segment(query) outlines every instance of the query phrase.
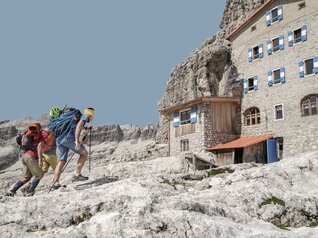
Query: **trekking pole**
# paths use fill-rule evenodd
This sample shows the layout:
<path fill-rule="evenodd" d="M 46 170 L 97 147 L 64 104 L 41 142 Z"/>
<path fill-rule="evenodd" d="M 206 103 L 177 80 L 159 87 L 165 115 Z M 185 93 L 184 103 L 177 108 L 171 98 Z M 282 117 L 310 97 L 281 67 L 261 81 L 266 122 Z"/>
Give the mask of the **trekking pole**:
<path fill-rule="evenodd" d="M 73 153 L 65 165 L 64 165 L 60 175 L 60 178 L 62 174 L 69 163 L 75 154 L 76 153 Z M 48 193 L 52 190 L 54 186 L 57 181 L 54 181 L 48 192 Z"/>
<path fill-rule="evenodd" d="M 92 128 L 90 125 L 89 132 L 89 175 L 90 177 L 91 163 L 91 147 L 92 133 Z"/>

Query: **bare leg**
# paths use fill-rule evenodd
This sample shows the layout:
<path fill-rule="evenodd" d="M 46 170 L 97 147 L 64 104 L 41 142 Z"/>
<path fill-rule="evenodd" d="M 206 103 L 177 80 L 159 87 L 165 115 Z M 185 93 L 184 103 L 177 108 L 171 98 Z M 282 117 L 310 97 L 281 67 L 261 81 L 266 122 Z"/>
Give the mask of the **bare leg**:
<path fill-rule="evenodd" d="M 88 158 L 88 153 L 86 149 L 84 149 L 80 154 L 80 156 L 77 162 L 76 171 L 79 175 L 80 174 L 83 167 L 87 158 Z"/>
<path fill-rule="evenodd" d="M 59 160 L 57 165 L 54 171 L 54 182 L 59 182 L 60 177 L 64 166 L 66 162 L 66 161 Z"/>

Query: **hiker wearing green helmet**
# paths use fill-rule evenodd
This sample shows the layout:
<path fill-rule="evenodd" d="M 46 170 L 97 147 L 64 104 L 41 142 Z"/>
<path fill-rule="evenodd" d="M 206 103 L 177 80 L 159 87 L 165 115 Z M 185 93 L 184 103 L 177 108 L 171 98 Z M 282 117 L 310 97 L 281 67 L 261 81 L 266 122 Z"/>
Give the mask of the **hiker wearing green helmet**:
<path fill-rule="evenodd" d="M 54 107 L 52 108 L 51 108 L 49 113 L 50 119 L 54 119 L 60 116 L 61 112 L 61 111 L 58 107 Z"/>
<path fill-rule="evenodd" d="M 80 136 L 83 128 L 85 124 L 89 122 L 91 128 L 92 120 L 95 114 L 95 110 L 92 108 L 86 108 L 83 114 L 77 109 L 72 108 L 69 112 L 63 112 L 57 120 L 65 121 L 62 125 L 62 129 L 66 128 L 66 131 L 62 130 L 59 134 L 57 129 L 56 138 L 58 162 L 54 174 L 54 182 L 52 188 L 57 189 L 61 186 L 59 182 L 60 177 L 67 160 L 69 150 L 71 150 L 75 153 L 80 155 L 79 159 L 78 159 L 75 172 L 73 176 L 73 181 L 81 181 L 86 180 L 89 178 L 82 175 L 81 172 L 86 160 L 88 157 L 88 153 L 86 149 L 83 145 Z M 57 121 L 52 119 L 52 123 L 50 127 L 54 132 L 54 121 Z M 70 119 L 66 119 L 69 117 L 70 114 Z M 62 118 L 65 117 L 65 119 Z"/>

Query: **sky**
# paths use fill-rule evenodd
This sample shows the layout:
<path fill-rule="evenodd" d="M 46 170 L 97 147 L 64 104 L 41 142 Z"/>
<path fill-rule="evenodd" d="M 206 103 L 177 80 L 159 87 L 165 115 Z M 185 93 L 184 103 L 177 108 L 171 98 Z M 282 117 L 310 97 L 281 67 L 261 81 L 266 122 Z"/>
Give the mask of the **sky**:
<path fill-rule="evenodd" d="M 56 106 L 62 108 L 66 105 L 83 110 L 86 106 L 95 108 L 96 114 L 94 120 L 94 125 L 115 124 L 135 124 L 143 127 L 147 124 L 157 124 L 159 120 L 157 105 L 164 93 L 171 70 L 218 31 L 226 0 L 159 0 L 155 1 L 147 0 L 58 0 L 54 1 L 32 0 L 0 1 L 0 28 L 1 32 L 0 45 L 0 101 L 1 109 L 0 120 L 19 119 L 29 116 L 37 118 L 42 114 L 48 113 L 51 107 Z"/>

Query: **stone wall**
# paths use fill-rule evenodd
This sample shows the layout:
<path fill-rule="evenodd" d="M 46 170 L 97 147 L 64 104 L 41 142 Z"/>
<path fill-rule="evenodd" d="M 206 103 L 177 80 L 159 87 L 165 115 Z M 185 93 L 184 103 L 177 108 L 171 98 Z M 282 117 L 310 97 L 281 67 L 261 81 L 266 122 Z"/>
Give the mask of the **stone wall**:
<path fill-rule="evenodd" d="M 197 105 L 197 122 L 193 125 L 195 125 L 195 133 L 193 133 L 177 137 L 175 135 L 176 128 L 173 125 L 173 120 L 170 120 L 170 155 L 173 156 L 178 155 L 182 153 L 181 148 L 181 141 L 184 140 L 189 140 L 189 151 L 194 152 L 202 152 L 204 147 L 206 146 L 206 144 L 204 140 L 205 126 L 206 126 L 204 118 L 202 117 L 203 111 L 201 105 Z M 185 126 L 187 125 L 180 125 L 180 127 Z"/>
<path fill-rule="evenodd" d="M 316 25 L 318 21 L 318 2 L 314 0 L 310 0 L 306 1 L 306 7 L 299 10 L 299 1 L 276 1 L 263 11 L 234 38 L 232 45 L 232 59 L 239 72 L 245 77 L 258 76 L 258 90 L 249 92 L 243 96 L 242 103 L 242 112 L 251 107 L 257 106 L 260 110 L 261 116 L 261 123 L 257 125 L 249 126 L 242 125 L 242 135 L 255 135 L 259 134 L 272 133 L 277 137 L 284 137 L 284 143 L 283 147 L 284 151 L 283 157 L 290 156 L 308 151 L 316 150 L 318 147 L 318 129 L 317 116 L 302 117 L 301 112 L 301 101 L 306 95 L 313 94 L 318 94 L 318 75 L 313 75 L 302 78 L 299 77 L 299 71 L 298 62 L 305 59 L 318 55 L 317 47 L 318 43 L 318 35 Z M 308 40 L 289 47 L 287 39 L 287 33 L 302 26 L 307 24 L 307 32 Z M 283 20 L 267 27 L 265 23 L 265 10 L 271 9 L 283 3 Z M 286 83 L 279 83 L 269 88 L 267 81 L 267 72 L 280 67 L 285 67 L 285 73 Z M 267 50 L 266 41 L 282 34 L 284 35 L 284 50 L 273 52 L 272 56 L 267 54 Z M 264 58 L 248 62 L 248 49 L 260 43 L 263 43 Z M 274 115 L 274 109 L 276 104 L 283 104 L 284 119 L 280 120 L 275 120 Z M 256 30 L 251 32 L 251 25 L 256 26 Z"/>

